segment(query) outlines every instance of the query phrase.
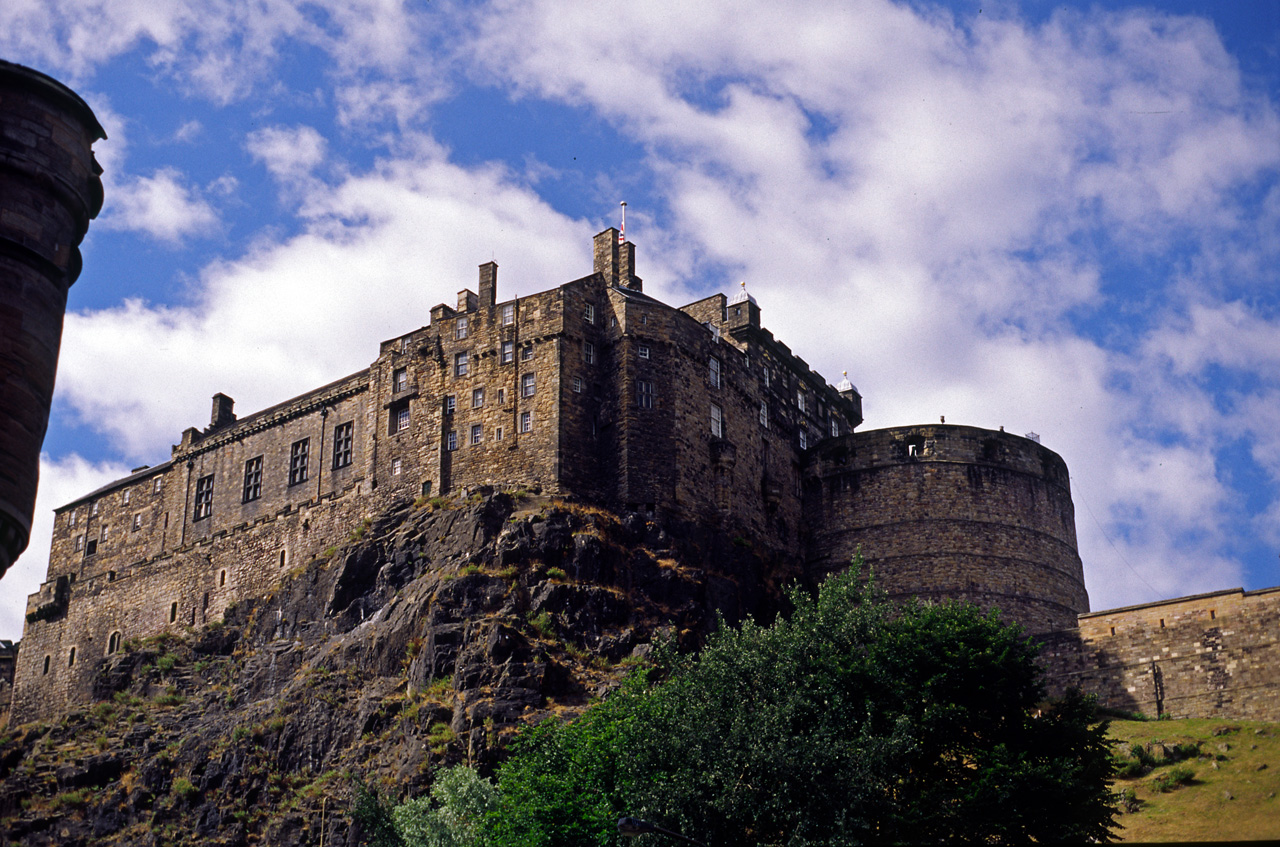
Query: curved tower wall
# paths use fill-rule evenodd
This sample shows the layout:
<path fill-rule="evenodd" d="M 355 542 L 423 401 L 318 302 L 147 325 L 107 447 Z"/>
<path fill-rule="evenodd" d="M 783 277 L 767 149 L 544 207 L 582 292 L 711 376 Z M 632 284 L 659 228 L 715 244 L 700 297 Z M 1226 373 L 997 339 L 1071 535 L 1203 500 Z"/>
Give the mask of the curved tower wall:
<path fill-rule="evenodd" d="M 0 576 L 27 546 L 38 481 L 39 455 L 45 434 L 54 384 L 68 289 L 81 272 L 79 245 L 102 204 L 103 190 L 91 145 L 106 135 L 89 107 L 70 89 L 35 70 L 0 60 Z"/>
<path fill-rule="evenodd" d="M 1075 627 L 1077 614 L 1090 611 L 1077 547 L 1067 468 L 1060 456 L 1027 438 L 966 426 L 930 425 L 868 431 L 825 441 L 811 451 L 806 472 L 806 521 L 811 569 L 821 575 L 845 566 L 860 547 L 880 586 L 894 598 L 959 599 L 999 610 L 1034 633 Z"/>

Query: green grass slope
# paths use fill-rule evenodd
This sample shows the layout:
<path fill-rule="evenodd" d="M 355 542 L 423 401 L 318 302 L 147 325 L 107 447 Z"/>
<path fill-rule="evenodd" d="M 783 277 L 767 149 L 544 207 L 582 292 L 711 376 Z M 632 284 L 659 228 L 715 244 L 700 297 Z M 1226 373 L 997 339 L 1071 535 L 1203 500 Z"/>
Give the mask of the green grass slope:
<path fill-rule="evenodd" d="M 1113 751 L 1122 773 L 1113 786 L 1127 796 L 1129 811 L 1119 816 L 1119 839 L 1142 842 L 1280 839 L 1280 723 L 1210 719 L 1188 719 L 1164 721 L 1113 720 L 1108 734 L 1117 742 Z"/>

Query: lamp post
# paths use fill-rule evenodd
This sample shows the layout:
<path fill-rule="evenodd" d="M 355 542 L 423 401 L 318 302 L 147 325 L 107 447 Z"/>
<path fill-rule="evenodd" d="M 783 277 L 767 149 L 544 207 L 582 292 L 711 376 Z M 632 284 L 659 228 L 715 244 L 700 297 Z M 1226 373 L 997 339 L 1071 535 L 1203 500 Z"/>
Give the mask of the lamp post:
<path fill-rule="evenodd" d="M 635 837 L 645 834 L 660 834 L 696 845 L 700 847 L 708 847 L 704 843 L 670 830 L 664 828 L 654 823 L 631 817 L 623 817 L 618 820 L 617 826 L 620 834 L 627 837 Z"/>

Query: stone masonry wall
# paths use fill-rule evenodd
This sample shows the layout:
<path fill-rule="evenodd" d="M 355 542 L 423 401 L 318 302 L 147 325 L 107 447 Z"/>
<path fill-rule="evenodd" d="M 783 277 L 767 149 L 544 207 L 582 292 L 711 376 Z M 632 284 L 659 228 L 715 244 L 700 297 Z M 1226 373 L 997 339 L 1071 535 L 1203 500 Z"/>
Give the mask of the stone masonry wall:
<path fill-rule="evenodd" d="M 1257 591 L 1229 590 L 1081 615 L 1078 628 L 1046 634 L 1041 654 L 1051 694 L 1058 695 L 1072 686 L 1097 695 L 1103 706 L 1155 716 L 1280 720 L 1280 587 Z"/>
<path fill-rule="evenodd" d="M 842 568 L 859 548 L 881 587 L 892 596 L 962 599 L 1000 610 L 1031 632 L 1045 632 L 1073 626 L 1079 613 L 1088 611 L 1065 464 L 1056 454 L 1025 438 L 976 428 L 940 425 L 870 431 L 827 441 L 814 451 L 806 472 L 805 522 L 810 534 L 808 563 L 819 574 Z"/>

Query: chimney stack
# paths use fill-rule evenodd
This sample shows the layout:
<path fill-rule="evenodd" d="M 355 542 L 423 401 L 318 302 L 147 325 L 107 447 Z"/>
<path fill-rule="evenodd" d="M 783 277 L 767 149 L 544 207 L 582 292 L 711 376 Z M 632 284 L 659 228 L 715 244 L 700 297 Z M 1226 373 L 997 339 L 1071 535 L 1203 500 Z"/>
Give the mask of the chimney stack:
<path fill-rule="evenodd" d="M 497 266 L 496 262 L 490 261 L 479 266 L 479 302 L 481 307 L 491 308 L 496 305 Z"/>
<path fill-rule="evenodd" d="M 222 393 L 213 394 L 211 419 L 209 427 L 210 431 L 232 423 L 237 419 L 233 410 L 234 404 L 234 399 Z"/>

